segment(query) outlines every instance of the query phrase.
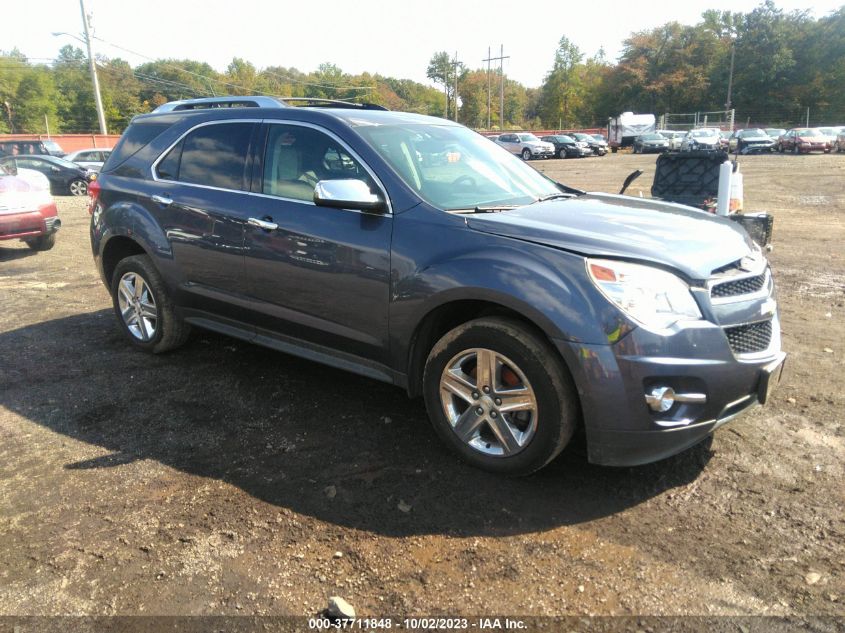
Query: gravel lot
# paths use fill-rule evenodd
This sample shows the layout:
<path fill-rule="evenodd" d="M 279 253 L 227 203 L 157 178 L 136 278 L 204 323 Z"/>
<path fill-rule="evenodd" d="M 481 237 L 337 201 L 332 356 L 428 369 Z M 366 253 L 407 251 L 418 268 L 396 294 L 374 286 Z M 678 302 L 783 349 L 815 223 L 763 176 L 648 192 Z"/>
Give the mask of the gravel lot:
<path fill-rule="evenodd" d="M 519 614 L 696 614 L 845 615 L 845 485 L 845 396 L 845 155 L 779 156 L 743 156 L 746 208 L 776 215 L 774 263 L 788 360 L 784 382 L 770 404 L 719 430 L 711 440 L 663 463 L 629 469 L 591 467 L 577 441 L 547 470 L 524 480 L 501 479 L 461 465 L 437 442 L 420 401 L 410 401 L 400 389 L 209 333 L 196 332 L 185 348 L 156 358 L 132 350 L 119 336 L 108 296 L 91 263 L 85 200 L 59 198 L 63 226 L 55 250 L 37 255 L 15 241 L 0 248 L 0 615 L 97 614 L 317 614 L 331 595 L 342 595 L 362 614 Z M 656 157 L 611 154 L 603 158 L 532 163 L 569 185 L 616 192 L 625 176 L 638 167 L 645 172 L 628 193 L 648 195 Z"/>

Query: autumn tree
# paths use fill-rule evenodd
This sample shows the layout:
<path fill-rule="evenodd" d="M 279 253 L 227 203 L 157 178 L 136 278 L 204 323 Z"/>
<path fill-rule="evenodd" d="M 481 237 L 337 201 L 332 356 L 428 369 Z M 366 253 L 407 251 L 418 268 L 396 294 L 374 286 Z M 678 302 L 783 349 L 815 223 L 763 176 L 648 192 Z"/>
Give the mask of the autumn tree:
<path fill-rule="evenodd" d="M 575 113 L 580 104 L 581 94 L 581 78 L 577 68 L 584 57 L 578 47 L 563 35 L 560 40 L 556 50 L 552 70 L 547 74 L 542 89 L 541 109 L 543 122 L 548 126 L 567 127 L 575 125 Z"/>

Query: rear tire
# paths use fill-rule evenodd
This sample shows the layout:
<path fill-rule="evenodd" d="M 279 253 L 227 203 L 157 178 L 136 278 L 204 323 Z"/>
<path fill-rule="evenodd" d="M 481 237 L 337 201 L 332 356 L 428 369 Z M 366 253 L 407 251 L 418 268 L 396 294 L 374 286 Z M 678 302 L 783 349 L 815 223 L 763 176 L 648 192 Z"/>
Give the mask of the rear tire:
<path fill-rule="evenodd" d="M 34 251 L 47 251 L 51 249 L 55 246 L 56 238 L 56 233 L 51 233 L 49 234 L 40 236 L 40 237 L 26 241 L 27 246 Z"/>
<path fill-rule="evenodd" d="M 573 435 L 579 415 L 579 402 L 571 376 L 556 353 L 549 344 L 519 321 L 506 318 L 490 317 L 477 319 L 458 326 L 440 339 L 432 349 L 426 362 L 423 379 L 423 390 L 429 417 L 442 440 L 467 463 L 487 471 L 516 476 L 527 475 L 543 467 L 558 455 Z"/>
<path fill-rule="evenodd" d="M 121 330 L 133 345 L 137 348 L 150 353 L 160 353 L 179 347 L 187 341 L 191 328 L 176 312 L 175 305 L 161 276 L 147 255 L 136 255 L 125 258 L 117 264 L 112 278 L 111 289 L 114 310 Z"/>
<path fill-rule="evenodd" d="M 562 148 L 563 149 L 560 149 L 558 153 L 558 157 L 561 159 L 563 159 L 567 158 L 566 150 Z"/>

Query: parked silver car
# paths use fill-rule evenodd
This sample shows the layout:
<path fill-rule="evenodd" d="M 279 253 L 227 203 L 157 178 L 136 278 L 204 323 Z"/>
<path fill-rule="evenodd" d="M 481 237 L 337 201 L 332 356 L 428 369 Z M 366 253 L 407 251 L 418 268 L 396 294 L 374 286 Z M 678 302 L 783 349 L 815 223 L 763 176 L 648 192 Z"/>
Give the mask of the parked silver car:
<path fill-rule="evenodd" d="M 500 135 L 496 140 L 497 143 L 512 153 L 522 157 L 522 159 L 527 161 L 533 158 L 551 158 L 555 156 L 555 148 L 553 144 L 542 141 L 532 133 L 506 133 Z"/>
<path fill-rule="evenodd" d="M 75 163 L 94 172 L 99 172 L 111 153 L 111 149 L 97 148 L 91 148 L 76 151 L 66 155 L 65 159 Z"/>
<path fill-rule="evenodd" d="M 669 151 L 680 151 L 682 142 L 687 132 L 676 130 L 659 130 L 656 132 L 667 139 L 669 143 Z"/>

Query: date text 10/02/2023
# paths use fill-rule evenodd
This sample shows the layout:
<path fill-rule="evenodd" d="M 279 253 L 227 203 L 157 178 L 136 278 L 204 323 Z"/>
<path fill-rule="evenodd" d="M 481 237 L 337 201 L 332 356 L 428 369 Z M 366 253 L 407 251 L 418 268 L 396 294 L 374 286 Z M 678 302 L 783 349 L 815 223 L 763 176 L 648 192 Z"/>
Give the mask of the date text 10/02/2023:
<path fill-rule="evenodd" d="M 430 631 L 431 630 L 526 630 L 526 623 L 519 619 L 495 617 L 466 618 L 460 617 L 409 617 L 397 619 L 387 617 L 353 618 L 339 618 L 322 617 L 308 619 L 309 629 L 320 630 L 381 630 L 400 629 L 413 631 L 418 630 Z"/>

